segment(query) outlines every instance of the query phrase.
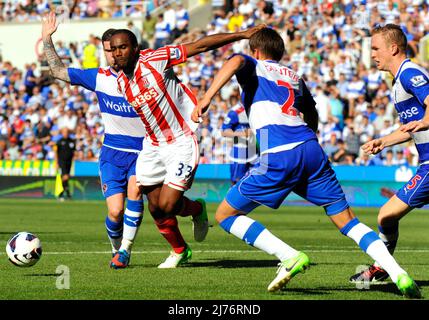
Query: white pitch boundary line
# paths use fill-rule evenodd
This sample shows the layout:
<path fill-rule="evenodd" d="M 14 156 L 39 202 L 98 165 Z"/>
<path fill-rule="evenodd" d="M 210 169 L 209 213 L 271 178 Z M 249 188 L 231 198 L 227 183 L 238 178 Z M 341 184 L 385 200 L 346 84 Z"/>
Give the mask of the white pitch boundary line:
<path fill-rule="evenodd" d="M 43 255 L 65 255 L 88 254 L 111 254 L 111 251 L 65 251 L 63 252 L 43 252 L 42 256 Z M 266 253 L 262 251 L 251 250 L 193 250 L 193 253 L 254 253 Z M 312 253 L 346 253 L 352 251 L 350 250 L 305 250 L 305 252 Z M 169 253 L 169 251 L 159 250 L 154 250 L 152 251 L 132 251 L 133 254 L 162 254 Z M 429 249 L 403 249 L 401 250 L 395 250 L 395 252 L 401 252 L 405 253 L 409 252 L 414 253 L 429 253 Z M 0 252 L 0 255 L 6 255 L 6 253 Z M 360 252 L 360 250 L 352 250 L 354 252 Z"/>
<path fill-rule="evenodd" d="M 298 247 L 301 248 L 307 248 L 310 250 L 316 250 L 323 249 L 332 250 L 330 249 L 334 246 L 332 245 L 302 245 Z M 76 243 L 72 241 L 68 241 L 60 242 L 62 241 L 58 242 L 43 242 L 43 244 L 56 244 L 54 245 L 63 244 L 72 244 Z M 349 246 L 341 246 L 341 250 L 351 249 L 358 250 L 356 245 L 353 245 Z M 99 246 L 106 245 L 111 245 L 111 243 L 109 242 L 91 242 L 92 245 L 101 245 Z M 398 249 L 394 251 L 401 250 L 427 250 L 425 249 L 415 249 L 411 247 L 405 247 L 401 246 L 401 249 Z M 209 243 L 199 243 L 199 247 L 212 247 L 213 245 Z M 252 250 L 244 250 L 249 252 Z M 243 251 L 237 250 L 241 253 Z M 206 251 L 204 250 L 199 250 L 202 251 Z M 141 251 L 144 252 L 148 252 L 146 251 Z M 193 250 L 193 252 L 197 252 L 195 251 Z M 219 251 L 223 251 L 225 250 L 221 250 Z M 153 243 L 155 243 L 154 240 Z M 307 251 L 307 249 L 304 250 Z M 166 252 L 168 251 L 163 251 Z"/>

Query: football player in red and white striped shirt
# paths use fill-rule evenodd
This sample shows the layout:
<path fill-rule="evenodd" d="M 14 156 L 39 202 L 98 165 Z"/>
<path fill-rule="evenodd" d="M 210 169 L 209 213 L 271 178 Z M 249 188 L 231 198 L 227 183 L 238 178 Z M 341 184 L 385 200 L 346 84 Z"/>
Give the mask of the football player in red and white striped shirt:
<path fill-rule="evenodd" d="M 110 44 L 115 63 L 121 71 L 118 75 L 118 89 L 139 115 L 146 128 L 146 137 L 143 143 L 143 149 L 138 158 L 136 168 L 136 180 L 147 196 L 150 210 L 160 231 L 175 250 L 159 268 L 174 268 L 190 259 L 192 253 L 179 231 L 175 215 L 192 216 L 195 241 L 203 241 L 208 231 L 208 222 L 205 202 L 201 199 L 193 201 L 182 195 L 190 188 L 199 162 L 198 144 L 194 133 L 198 125 L 191 120 L 191 115 L 197 101 L 190 89 L 180 82 L 174 73 L 172 67 L 184 62 L 190 57 L 200 53 L 215 49 L 238 40 L 247 39 L 266 25 L 260 25 L 241 32 L 211 35 L 190 43 L 162 47 L 156 50 L 150 49 L 139 51 L 136 38 L 133 33 L 126 29 L 116 30 L 112 36 Z"/>

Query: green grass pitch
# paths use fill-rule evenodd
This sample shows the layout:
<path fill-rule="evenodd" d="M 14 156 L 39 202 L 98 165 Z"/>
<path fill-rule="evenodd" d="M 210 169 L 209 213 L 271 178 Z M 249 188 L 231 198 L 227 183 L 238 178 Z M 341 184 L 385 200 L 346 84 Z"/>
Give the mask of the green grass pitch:
<path fill-rule="evenodd" d="M 150 215 L 146 210 L 131 259 L 130 268 L 123 270 L 113 270 L 108 267 L 110 256 L 110 247 L 104 227 L 106 209 L 104 202 L 62 202 L 42 200 L 2 199 L 0 203 L 0 244 L 0 299 L 83 299 L 212 300 L 334 300 L 338 299 L 369 300 L 403 300 L 395 285 L 390 281 L 385 284 L 371 285 L 370 289 L 359 289 L 347 280 L 359 266 L 371 263 L 370 258 L 362 252 L 352 240 L 342 236 L 325 215 L 323 209 L 315 207 L 283 207 L 277 211 L 260 207 L 249 215 L 264 224 L 269 230 L 295 248 L 307 253 L 311 261 L 310 269 L 294 278 L 283 291 L 273 294 L 266 291 L 267 286 L 274 278 L 277 267 L 276 258 L 249 246 L 233 236 L 224 232 L 213 220 L 216 204 L 209 204 L 209 216 L 213 225 L 205 241 L 201 243 L 193 242 L 190 218 L 179 217 L 179 224 L 183 234 L 193 250 L 193 258 L 188 265 L 176 269 L 162 270 L 155 268 L 169 255 L 169 246 L 157 230 Z M 429 212 L 425 210 L 415 210 L 402 220 L 400 227 L 400 237 L 395 258 L 414 278 L 420 286 L 425 297 L 429 299 Z M 33 232 L 41 239 L 43 250 L 42 258 L 35 266 L 28 268 L 17 268 L 8 261 L 5 251 L 6 241 L 17 231 Z M 377 209 L 355 208 L 355 212 L 360 220 L 376 230 Z M 70 273 L 70 289 L 57 289 L 57 283 L 64 284 L 58 276 L 62 266 L 67 267 Z"/>

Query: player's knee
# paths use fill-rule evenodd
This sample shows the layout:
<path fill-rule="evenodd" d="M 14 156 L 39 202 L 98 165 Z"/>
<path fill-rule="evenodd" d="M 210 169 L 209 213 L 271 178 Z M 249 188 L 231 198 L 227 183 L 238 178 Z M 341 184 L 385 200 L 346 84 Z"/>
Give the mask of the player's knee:
<path fill-rule="evenodd" d="M 396 222 L 397 220 L 397 219 L 394 214 L 390 211 L 382 208 L 377 218 L 377 221 L 378 225 L 383 226 L 388 226 Z"/>
<path fill-rule="evenodd" d="M 120 222 L 122 219 L 124 212 L 124 210 L 120 208 L 110 208 L 108 214 L 110 220 L 114 222 Z"/>
<path fill-rule="evenodd" d="M 159 209 L 165 213 L 167 215 L 173 215 L 176 213 L 177 209 L 177 203 L 168 199 L 160 201 L 159 205 Z"/>
<path fill-rule="evenodd" d="M 155 221 L 164 219 L 170 216 L 170 215 L 163 211 L 161 207 L 156 203 L 148 203 L 148 209 L 152 217 Z"/>
<path fill-rule="evenodd" d="M 393 226 L 398 224 L 398 222 L 401 218 L 408 211 L 402 211 L 401 208 L 398 208 L 387 203 L 387 204 L 382 207 L 379 212 L 377 219 L 378 225 L 385 227 L 388 227 Z"/>
<path fill-rule="evenodd" d="M 377 221 L 378 225 L 382 225 L 382 223 L 384 223 L 389 220 L 388 216 L 389 217 L 391 213 L 388 207 L 384 206 L 382 206 L 379 211 L 379 213 L 377 217 Z"/>

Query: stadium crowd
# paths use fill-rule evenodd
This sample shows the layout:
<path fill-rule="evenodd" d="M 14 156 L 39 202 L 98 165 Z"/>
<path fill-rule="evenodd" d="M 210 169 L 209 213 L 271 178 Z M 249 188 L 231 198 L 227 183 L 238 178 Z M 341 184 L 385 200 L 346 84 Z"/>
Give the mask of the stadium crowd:
<path fill-rule="evenodd" d="M 390 133 L 400 125 L 399 120 L 390 97 L 390 89 L 392 81 L 374 67 L 364 64 L 365 56 L 369 57 L 369 47 L 365 40 L 373 26 L 377 24 L 393 23 L 401 25 L 408 38 L 410 58 L 417 59 L 419 55 L 419 40 L 429 32 L 429 8 L 427 0 L 368 0 L 364 1 L 342 0 L 276 0 L 272 1 L 256 0 L 236 0 L 224 2 L 213 0 L 214 17 L 205 30 L 188 30 L 189 16 L 181 5 L 166 6 L 164 13 L 156 16 L 145 15 L 140 26 L 129 23 L 127 27 L 137 34 L 142 47 L 157 47 L 171 43 L 180 43 L 209 34 L 221 32 L 233 32 L 263 22 L 278 30 L 284 39 L 287 50 L 282 62 L 304 78 L 316 101 L 319 114 L 319 141 L 334 164 L 365 165 L 396 165 L 401 164 L 418 165 L 417 150 L 412 142 L 384 150 L 380 155 L 370 157 L 361 153 L 360 146 L 370 139 Z M 102 143 L 103 127 L 95 95 L 86 90 L 52 80 L 48 71 L 37 66 L 45 64 L 42 58 L 38 63 L 29 63 L 24 70 L 17 70 L 10 61 L 0 61 L 0 159 L 53 159 L 52 145 L 60 138 L 59 130 L 65 126 L 69 128 L 77 140 L 76 160 L 96 160 Z M 198 131 L 200 141 L 201 163 L 227 163 L 232 140 L 221 136 L 222 125 L 229 109 L 241 101 L 237 82 L 231 82 L 218 94 Z M 199 98 L 207 90 L 215 74 L 227 57 L 236 52 L 248 52 L 247 42 L 238 42 L 215 51 L 193 57 L 185 64 L 175 67 L 176 74 Z M 97 36 L 91 36 L 88 42 L 67 44 L 60 41 L 56 43 L 58 53 L 66 64 L 75 67 L 95 67 L 104 63 L 101 42 Z M 7 1 L 0 6 L 3 21 L 12 21 L 5 16 L 5 8 L 13 3 L 17 8 L 24 3 L 33 3 L 36 17 L 44 11 L 42 4 L 55 1 Z M 85 8 L 86 16 L 100 16 L 94 1 L 77 1 Z M 120 1 L 105 1 L 116 4 Z"/>
<path fill-rule="evenodd" d="M 74 20 L 89 18 L 99 18 L 104 19 L 111 18 L 134 17 L 143 17 L 145 13 L 150 11 L 166 2 L 166 0 L 148 0 L 144 1 L 138 0 L 130 0 L 126 1 L 114 0 L 73 0 L 69 1 L 57 0 L 0 0 L 0 22 L 29 22 L 40 21 L 42 16 L 54 8 L 61 5 L 66 5 L 68 9 L 69 17 Z"/>

